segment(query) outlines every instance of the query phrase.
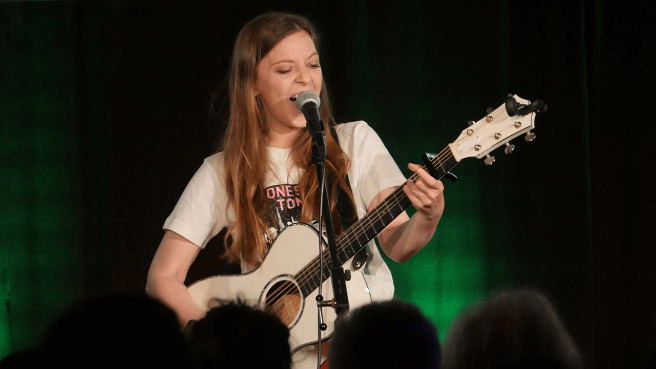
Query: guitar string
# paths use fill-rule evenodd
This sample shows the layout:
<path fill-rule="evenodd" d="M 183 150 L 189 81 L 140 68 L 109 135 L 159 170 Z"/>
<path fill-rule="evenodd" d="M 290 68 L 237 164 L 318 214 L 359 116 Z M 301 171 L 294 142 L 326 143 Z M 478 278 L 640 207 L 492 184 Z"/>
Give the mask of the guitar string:
<path fill-rule="evenodd" d="M 352 228 L 359 228 L 363 231 L 359 235 L 366 234 L 365 230 L 362 223 L 368 222 L 370 226 L 366 229 L 373 229 L 373 223 L 379 220 L 385 227 L 386 225 L 382 218 L 381 210 L 385 207 L 385 213 L 391 214 L 390 209 L 390 203 L 395 202 L 395 206 L 400 206 L 399 200 L 403 200 L 403 197 L 407 197 L 401 187 L 397 190 L 390 197 L 389 201 L 384 201 L 373 209 L 372 212 L 355 223 Z M 319 259 L 318 255 L 314 260 L 300 271 L 295 277 L 300 286 L 304 286 L 308 282 L 316 278 Z M 286 281 L 277 288 L 275 294 L 266 297 L 265 306 L 269 307 L 278 301 L 281 296 L 286 295 L 295 289 L 296 284 Z M 443 168 L 442 162 L 450 159 L 449 154 L 453 157 L 451 150 L 447 147 L 431 161 L 431 164 L 439 163 L 442 170 L 446 173 Z M 345 233 L 345 237 L 339 237 L 337 241 L 338 250 L 338 254 L 346 249 L 346 247 L 351 247 L 351 251 L 356 254 L 352 247 L 352 242 L 348 242 L 345 247 L 341 241 L 344 239 L 350 239 L 349 235 L 356 233 L 357 229 L 349 230 Z M 328 250 L 324 250 L 324 256 L 327 265 L 331 259 Z M 415 173 L 409 179 L 414 182 L 419 176 Z M 377 218 L 377 219 L 372 222 L 370 218 Z M 351 257 L 345 252 L 347 259 Z M 358 236 L 355 237 L 359 244 Z M 319 287 L 313 287 L 312 291 Z M 309 273 L 313 274 L 308 278 Z M 393 216 L 392 220 L 397 218 Z M 425 170 L 425 166 L 421 167 Z M 323 281 L 318 282 L 323 284 Z"/>
<path fill-rule="evenodd" d="M 355 239 L 357 240 L 362 234 L 366 234 L 366 232 L 361 232 L 357 235 L 358 227 L 360 231 L 364 231 L 364 223 L 369 223 L 368 229 L 372 227 L 373 223 L 371 218 L 378 218 L 375 220 L 382 220 L 383 213 L 389 213 L 391 201 L 384 201 L 360 221 L 355 223 L 352 231 L 347 231 L 344 237 L 338 238 L 338 243 L 343 244 L 342 240 L 346 239 L 350 240 Z M 405 196 L 402 190 L 397 190 L 389 200 L 395 200 L 397 206 L 399 204 L 399 200 Z M 410 179 L 414 181 L 417 179 L 418 175 L 414 174 Z M 353 242 L 348 242 L 346 246 L 351 246 Z M 344 251 L 345 247 L 341 247 L 340 251 Z M 386 210 L 381 214 L 382 209 Z M 446 157 L 447 155 L 441 155 Z M 354 253 L 356 252 L 352 249 Z"/>
<path fill-rule="evenodd" d="M 390 206 L 392 202 L 397 203 L 393 206 L 399 205 L 405 194 L 402 190 L 396 190 L 389 199 L 395 201 L 384 201 L 360 221 L 354 224 L 354 230 L 345 232 L 345 236 L 338 239 L 338 243 L 343 246 L 343 240 L 346 239 L 350 240 L 355 239 L 357 240 L 362 234 L 366 234 L 366 232 L 361 232 L 357 235 L 358 228 L 362 231 L 364 231 L 364 223 L 369 223 L 368 229 L 372 228 L 374 222 L 379 220 L 384 224 L 382 218 L 385 213 L 390 213 Z M 449 151 L 439 156 L 442 159 L 448 158 Z M 410 179 L 414 181 L 419 177 L 415 173 Z M 352 242 L 348 242 L 346 246 L 352 247 Z M 344 251 L 345 247 L 341 247 L 339 251 Z M 386 210 L 382 214 L 380 213 L 382 209 Z M 377 218 L 373 223 L 371 218 Z M 438 157 L 433 160 L 439 162 Z M 352 249 L 354 253 L 356 252 Z M 350 255 L 349 258 L 353 255 Z"/>
<path fill-rule="evenodd" d="M 349 240 L 354 239 L 359 243 L 359 237 L 366 234 L 366 229 L 374 229 L 373 223 L 380 221 L 383 227 L 388 226 L 382 218 L 386 213 L 391 215 L 390 206 L 400 206 L 400 200 L 407 196 L 401 187 L 393 192 L 388 201 L 384 201 L 375 207 L 371 212 L 361 219 L 355 222 L 352 227 L 336 240 L 337 254 L 344 252 L 347 256 L 347 260 L 356 253 L 352 246 L 353 242 L 348 242 L 344 245 L 343 239 Z M 319 256 L 316 256 L 310 264 L 306 265 L 294 278 L 301 287 L 311 280 L 317 277 L 317 271 L 319 267 Z M 268 307 L 277 302 L 282 296 L 286 295 L 295 290 L 295 284 L 285 280 L 276 290 L 273 294 L 265 298 L 265 306 Z M 432 165 L 439 164 L 444 173 L 446 173 L 443 166 L 443 162 L 450 159 L 449 156 L 453 157 L 451 150 L 447 147 L 430 161 Z M 331 260 L 328 250 L 324 250 L 324 259 L 327 266 Z M 415 172 L 409 179 L 414 182 L 420 177 Z M 353 254 L 350 256 L 345 251 L 347 247 L 350 247 Z M 364 228 L 365 221 L 369 223 L 368 227 Z M 422 169 L 426 170 L 426 166 L 422 166 Z M 397 217 L 393 216 L 391 222 Z M 376 218 L 372 223 L 371 218 Z M 365 245 L 358 245 L 367 247 L 365 242 Z M 403 209 L 396 215 L 398 216 Z M 371 239 L 378 234 L 377 232 Z M 311 290 L 318 288 L 318 286 Z"/>
<path fill-rule="evenodd" d="M 391 214 L 390 209 L 390 205 L 395 202 L 394 206 L 401 206 L 399 200 L 403 200 L 403 197 L 407 197 L 403 191 L 396 190 L 392 195 L 390 201 L 384 201 L 371 211 L 370 216 L 363 217 L 361 222 L 356 222 L 356 224 L 362 230 L 364 230 L 362 222 L 368 221 L 369 225 L 368 229 L 373 229 L 373 223 L 378 220 L 385 226 L 387 226 L 381 217 L 385 214 Z M 313 262 L 305 267 L 297 274 L 296 279 L 300 286 L 303 286 L 312 279 L 317 278 L 318 256 Z M 268 307 L 277 302 L 282 295 L 286 295 L 295 289 L 295 285 L 291 282 L 285 281 L 282 285 L 277 288 L 276 293 L 266 298 L 266 301 L 273 301 L 264 303 Z M 357 229 L 355 229 L 351 232 L 345 233 L 345 237 L 338 238 L 337 242 L 339 245 L 338 253 L 343 252 L 347 255 L 347 261 L 350 256 L 344 251 L 347 247 L 351 247 L 351 251 L 355 254 L 352 246 L 352 242 L 347 242 L 346 248 L 341 241 L 345 239 L 350 240 L 350 235 L 356 233 Z M 449 148 L 447 147 L 437 156 L 430 163 L 434 165 L 436 161 L 444 173 L 446 173 L 442 166 L 443 161 L 448 160 L 451 151 L 444 152 Z M 329 263 L 331 259 L 326 249 L 323 256 L 327 259 L 326 263 Z M 414 181 L 419 177 L 416 173 L 409 178 Z M 311 278 L 307 278 L 309 273 L 312 274 Z M 369 218 L 377 218 L 374 222 Z M 355 237 L 359 244 L 358 236 Z M 363 232 L 359 235 L 367 234 Z M 381 214 L 384 207 L 385 211 Z M 397 218 L 393 216 L 392 220 Z M 313 287 L 312 291 L 317 288 Z M 323 281 L 318 282 L 323 284 Z"/>

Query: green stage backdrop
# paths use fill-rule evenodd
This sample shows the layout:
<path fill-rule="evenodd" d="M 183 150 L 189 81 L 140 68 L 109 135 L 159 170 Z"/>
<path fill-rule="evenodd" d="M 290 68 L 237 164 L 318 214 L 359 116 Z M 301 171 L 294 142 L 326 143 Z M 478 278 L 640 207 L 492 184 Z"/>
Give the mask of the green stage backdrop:
<path fill-rule="evenodd" d="M 222 88 L 234 39 L 243 23 L 267 10 L 286 10 L 306 15 L 315 21 L 323 37 L 323 69 L 339 121 L 366 120 L 378 133 L 406 175 L 408 162 L 418 163 L 422 152 L 439 152 L 466 127 L 467 121 L 482 119 L 486 108 L 499 106 L 509 92 L 548 103 L 550 112 L 537 118 L 536 140 L 530 144 L 518 138 L 513 156 L 495 152 L 496 163 L 490 167 L 475 159 L 465 160 L 453 170 L 461 180 L 445 184 L 446 212 L 430 245 L 402 266 L 387 259 L 395 279 L 396 297 L 417 304 L 436 325 L 443 340 L 454 317 L 464 307 L 504 287 L 531 285 L 544 290 L 554 301 L 584 353 L 588 367 L 642 367 L 656 338 L 655 302 L 649 291 L 656 281 L 653 270 L 654 172 L 649 143 L 655 132 L 647 111 L 653 102 L 654 54 L 653 6 L 629 7 L 597 1 L 572 1 L 566 5 L 545 1 L 452 2 L 339 0 L 328 2 L 162 2 L 158 1 L 12 2 L 0 4 L 0 239 L 0 357 L 36 345 L 44 331 L 66 307 L 79 300 L 113 292 L 142 292 L 150 260 L 163 234 L 161 226 L 203 158 L 213 153 L 223 126 Z M 209 113 L 214 90 L 218 92 L 217 113 Z"/>

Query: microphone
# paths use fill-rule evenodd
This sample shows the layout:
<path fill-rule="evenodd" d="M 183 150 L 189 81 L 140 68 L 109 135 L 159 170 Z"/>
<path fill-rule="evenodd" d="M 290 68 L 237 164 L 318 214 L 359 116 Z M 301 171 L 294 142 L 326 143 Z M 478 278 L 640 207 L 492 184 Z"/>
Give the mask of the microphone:
<path fill-rule="evenodd" d="M 312 91 L 304 91 L 297 96 L 296 103 L 296 107 L 305 117 L 307 122 L 306 125 L 311 136 L 318 149 L 321 156 L 325 158 L 327 156 L 327 152 L 325 142 L 325 136 L 324 125 L 319 113 L 320 99 L 316 93 Z"/>

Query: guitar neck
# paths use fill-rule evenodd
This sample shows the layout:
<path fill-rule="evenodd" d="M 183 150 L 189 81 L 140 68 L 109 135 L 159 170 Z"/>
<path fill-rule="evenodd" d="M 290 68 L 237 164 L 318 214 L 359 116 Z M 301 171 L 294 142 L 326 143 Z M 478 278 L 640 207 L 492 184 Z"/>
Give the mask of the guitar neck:
<path fill-rule="evenodd" d="M 406 209 L 410 206 L 411 202 L 403 190 L 402 185 L 389 196 L 340 235 L 336 240 L 338 263 L 342 265 L 363 248 L 379 233 Z M 295 277 L 303 292 L 306 296 L 319 287 L 320 271 L 320 259 L 318 255 L 314 260 L 304 267 Z M 430 161 L 440 179 L 455 166 L 458 162 L 453 155 L 450 148 L 446 147 Z M 331 259 L 328 250 L 323 250 L 323 256 L 325 263 L 323 273 L 325 281 L 330 275 L 329 267 Z M 420 177 L 414 173 L 409 179 L 414 182 Z M 423 170 L 428 169 L 424 165 Z"/>

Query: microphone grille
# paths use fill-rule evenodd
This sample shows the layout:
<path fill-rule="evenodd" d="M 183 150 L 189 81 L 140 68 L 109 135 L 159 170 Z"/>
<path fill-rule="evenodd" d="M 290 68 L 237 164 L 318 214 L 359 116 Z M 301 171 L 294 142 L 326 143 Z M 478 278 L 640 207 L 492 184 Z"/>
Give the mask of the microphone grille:
<path fill-rule="evenodd" d="M 317 107 L 317 109 L 320 105 L 320 99 L 318 95 L 314 92 L 312 91 L 305 91 L 301 93 L 297 96 L 296 102 L 296 106 L 299 111 L 302 111 L 302 106 L 306 103 L 310 101 L 314 101 L 316 103 Z"/>

